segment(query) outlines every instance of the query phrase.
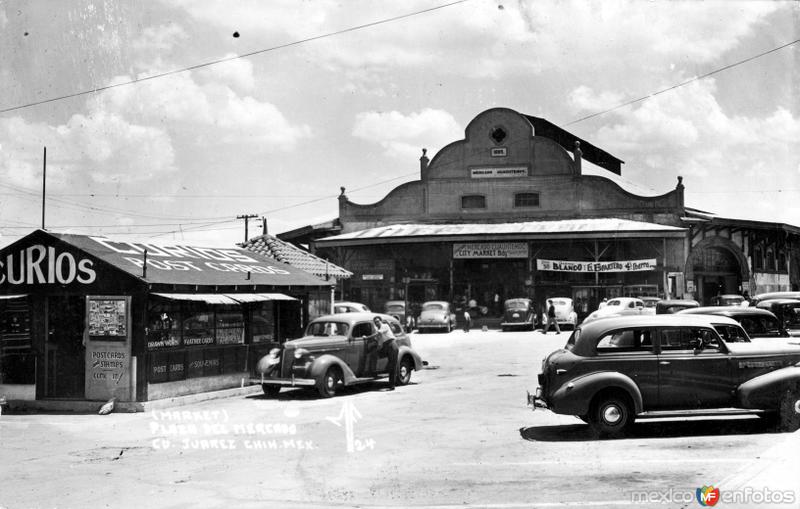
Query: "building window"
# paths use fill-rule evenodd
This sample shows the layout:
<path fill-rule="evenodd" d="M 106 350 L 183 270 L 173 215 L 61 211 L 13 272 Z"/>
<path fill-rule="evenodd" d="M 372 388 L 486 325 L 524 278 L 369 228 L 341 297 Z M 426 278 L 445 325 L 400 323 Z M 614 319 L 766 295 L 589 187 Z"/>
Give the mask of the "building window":
<path fill-rule="evenodd" d="M 539 193 L 515 193 L 514 207 L 539 207 L 540 203 L 539 198 Z"/>
<path fill-rule="evenodd" d="M 774 251 L 771 249 L 767 249 L 766 267 L 768 271 L 773 271 L 776 269 L 775 266 L 775 258 Z"/>
<path fill-rule="evenodd" d="M 461 197 L 461 205 L 462 209 L 486 209 L 486 197 L 482 195 L 466 195 Z"/>
<path fill-rule="evenodd" d="M 784 252 L 780 252 L 778 256 L 778 271 L 782 272 L 786 270 L 786 255 Z"/>
<path fill-rule="evenodd" d="M 755 247 L 753 251 L 753 259 L 754 269 L 758 270 L 763 269 L 763 262 L 762 251 L 760 247 Z"/>

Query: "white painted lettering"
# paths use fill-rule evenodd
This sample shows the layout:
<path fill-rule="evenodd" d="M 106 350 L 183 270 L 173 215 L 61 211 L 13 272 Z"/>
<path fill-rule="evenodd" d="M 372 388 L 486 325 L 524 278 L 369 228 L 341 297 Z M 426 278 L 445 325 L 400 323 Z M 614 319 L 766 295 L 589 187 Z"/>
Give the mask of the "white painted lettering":
<path fill-rule="evenodd" d="M 89 284 L 93 283 L 96 279 L 96 273 L 93 268 L 93 262 L 88 259 L 81 259 L 78 264 L 78 270 L 82 274 L 78 276 L 77 281 L 83 284 Z"/>
<path fill-rule="evenodd" d="M 75 279 L 77 271 L 76 263 L 74 257 L 69 253 L 61 253 L 56 258 L 56 278 L 59 283 L 64 284 L 69 284 Z M 66 263 L 67 275 L 64 277 L 65 259 Z"/>
<path fill-rule="evenodd" d="M 44 246 L 40 245 L 34 245 L 26 249 L 28 262 L 27 267 L 27 281 L 29 284 L 40 283 L 45 283 L 46 278 L 40 266 L 46 255 L 46 250 Z M 34 259 L 34 251 L 36 250 L 37 254 Z"/>

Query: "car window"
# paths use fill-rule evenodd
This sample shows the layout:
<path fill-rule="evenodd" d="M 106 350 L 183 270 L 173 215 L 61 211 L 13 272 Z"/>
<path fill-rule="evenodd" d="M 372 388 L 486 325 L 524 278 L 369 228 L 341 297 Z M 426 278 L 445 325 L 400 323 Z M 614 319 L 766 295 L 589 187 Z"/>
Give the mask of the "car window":
<path fill-rule="evenodd" d="M 355 325 L 353 329 L 353 337 L 358 338 L 364 336 L 369 336 L 373 334 L 373 328 L 371 322 L 363 322 Z"/>
<path fill-rule="evenodd" d="M 400 334 L 403 332 L 401 328 L 398 323 L 394 322 L 388 322 L 390 328 L 395 335 Z"/>
<path fill-rule="evenodd" d="M 619 306 L 621 305 L 621 301 L 617 300 L 611 300 L 607 302 L 607 306 Z"/>
<path fill-rule="evenodd" d="M 725 342 L 727 343 L 750 342 L 744 330 L 740 327 L 724 324 L 714 324 L 714 328 Z"/>
<path fill-rule="evenodd" d="M 626 329 L 609 333 L 602 337 L 597 345 L 598 354 L 625 351 L 651 351 L 653 346 L 652 337 L 652 331 L 649 329 Z"/>
<path fill-rule="evenodd" d="M 323 336 L 346 335 L 350 327 L 346 323 L 338 322 L 321 321 L 319 322 L 314 322 L 310 324 L 307 331 L 307 335 L 314 336 Z"/>
<path fill-rule="evenodd" d="M 660 334 L 660 346 L 662 351 L 689 350 L 693 350 L 691 343 L 693 339 L 698 339 L 702 340 L 703 350 L 719 350 L 720 346 L 718 337 L 712 330 L 698 327 L 681 327 L 679 328 L 669 328 L 661 329 Z"/>
<path fill-rule="evenodd" d="M 404 312 L 405 309 L 403 305 L 388 305 L 387 304 L 386 309 L 388 313 L 393 313 L 397 312 L 400 313 Z"/>
<path fill-rule="evenodd" d="M 424 305 L 423 306 L 423 311 L 437 311 L 444 310 L 444 306 L 441 304 L 426 304 Z"/>
<path fill-rule="evenodd" d="M 783 312 L 783 317 L 786 324 L 790 327 L 796 327 L 800 326 L 800 306 L 787 306 Z"/>

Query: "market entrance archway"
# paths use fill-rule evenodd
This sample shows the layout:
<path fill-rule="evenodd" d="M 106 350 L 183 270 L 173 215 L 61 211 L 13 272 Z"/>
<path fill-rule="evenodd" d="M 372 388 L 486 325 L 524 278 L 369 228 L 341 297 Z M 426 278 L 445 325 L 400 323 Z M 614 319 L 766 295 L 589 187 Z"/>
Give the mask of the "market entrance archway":
<path fill-rule="evenodd" d="M 747 262 L 740 248 L 730 240 L 718 237 L 712 237 L 703 240 L 694 247 L 686 265 L 687 280 L 694 281 L 696 299 L 703 305 L 709 305 L 713 296 L 725 294 L 742 294 L 742 282 L 749 282 L 750 277 Z"/>

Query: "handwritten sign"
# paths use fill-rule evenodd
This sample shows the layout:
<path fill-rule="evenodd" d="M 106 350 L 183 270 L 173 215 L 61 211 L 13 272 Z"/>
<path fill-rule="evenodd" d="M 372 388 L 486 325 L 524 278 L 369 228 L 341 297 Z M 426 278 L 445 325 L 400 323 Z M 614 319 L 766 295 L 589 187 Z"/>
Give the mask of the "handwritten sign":
<path fill-rule="evenodd" d="M 585 261 L 567 261 L 549 260 L 537 259 L 537 269 L 541 271 L 574 272 L 593 272 L 598 273 L 652 271 L 656 270 L 658 260 L 654 259 L 615 261 L 587 262 Z"/>

